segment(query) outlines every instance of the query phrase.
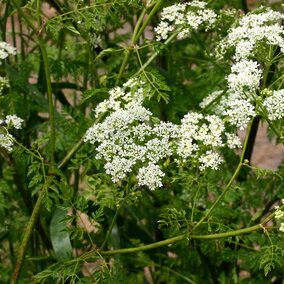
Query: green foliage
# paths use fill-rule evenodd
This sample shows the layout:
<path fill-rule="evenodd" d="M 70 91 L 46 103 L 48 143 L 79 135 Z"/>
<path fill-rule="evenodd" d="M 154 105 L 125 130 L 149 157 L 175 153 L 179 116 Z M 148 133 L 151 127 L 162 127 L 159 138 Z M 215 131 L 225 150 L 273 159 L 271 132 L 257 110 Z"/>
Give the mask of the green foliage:
<path fill-rule="evenodd" d="M 284 264 L 283 262 L 284 250 L 280 247 L 276 245 L 269 245 L 271 246 L 264 247 L 262 248 L 264 253 L 263 255 L 262 253 L 261 259 L 259 264 L 259 268 L 262 269 L 263 269 L 265 276 L 267 276 L 269 272 L 270 272 L 276 268 L 282 268 Z"/>
<path fill-rule="evenodd" d="M 168 121 L 180 126 L 182 117 L 189 112 L 216 114 L 216 108 L 227 95 L 228 75 L 232 66 L 234 50 L 230 48 L 222 59 L 216 55 L 220 48 L 218 44 L 239 21 L 242 15 L 260 4 L 271 5 L 265 1 L 256 1 L 247 7 L 244 1 L 208 1 L 208 6 L 219 13 L 215 25 L 210 29 L 191 29 L 191 35 L 178 40 L 173 32 L 171 41 L 155 41 L 155 28 L 159 25 L 161 9 L 181 1 L 120 0 L 20 1 L 0 2 L 0 40 L 16 45 L 18 54 L 0 60 L 0 79 L 4 76 L 9 82 L 0 93 L 0 219 L 0 282 L 9 283 L 16 271 L 17 258 L 23 256 L 19 277 L 15 283 L 171 283 L 279 283 L 283 278 L 284 259 L 283 234 L 278 228 L 283 220 L 273 221 L 274 206 L 283 198 L 283 162 L 277 170 L 264 169 L 240 159 L 240 152 L 224 147 L 219 151 L 224 160 L 219 170 L 200 170 L 197 155 L 179 163 L 169 151 L 168 156 L 158 163 L 163 172 L 162 187 L 154 191 L 138 184 L 139 180 L 130 170 L 121 180 L 114 182 L 97 150 L 98 143 L 85 143 L 86 131 L 93 125 L 104 120 L 115 108 L 110 101 L 106 112 L 97 118 L 94 109 L 109 97 L 111 88 L 121 86 L 130 97 L 141 87 L 145 98 L 144 105 L 153 115 L 144 127 Z M 283 53 L 263 42 L 250 60 L 259 60 L 261 67 L 268 73 L 254 102 L 260 110 L 262 122 L 268 125 L 268 138 L 283 143 L 283 119 L 271 121 L 266 110 L 259 108 L 259 102 L 275 90 L 283 89 Z M 8 129 L 5 116 L 15 114 L 24 120 L 22 129 Z M 221 94 L 202 110 L 200 104 L 210 93 L 220 90 Z M 8 130 L 13 138 L 13 151 L 8 151 L 1 143 Z M 139 80 L 134 88 L 122 86 L 130 78 Z M 236 131 L 236 127 L 223 124 L 229 133 Z M 253 148 L 253 143 L 244 146 L 247 153 Z M 272 7 L 280 11 L 280 5 L 273 2 Z M 135 164 L 135 170 L 140 169 L 142 161 Z M 175 137 L 168 140 L 173 144 Z"/>

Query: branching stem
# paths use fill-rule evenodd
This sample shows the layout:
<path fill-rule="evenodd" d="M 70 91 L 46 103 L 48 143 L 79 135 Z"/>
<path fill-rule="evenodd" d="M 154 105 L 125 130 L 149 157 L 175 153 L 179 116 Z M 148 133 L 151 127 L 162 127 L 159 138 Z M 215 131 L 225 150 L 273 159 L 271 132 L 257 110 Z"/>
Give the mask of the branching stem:
<path fill-rule="evenodd" d="M 223 198 L 230 188 L 232 184 L 237 177 L 243 165 L 243 161 L 245 152 L 248 144 L 248 141 L 250 134 L 253 122 L 253 120 L 252 120 L 249 125 L 247 130 L 246 137 L 244 143 L 244 144 L 240 158 L 239 164 L 238 165 L 233 175 L 225 188 L 218 198 L 215 201 L 208 211 L 206 213 L 197 223 L 193 228 L 193 230 L 195 230 L 210 216 L 212 212 L 215 208 L 220 202 Z"/>
<path fill-rule="evenodd" d="M 68 262 L 69 264 L 84 261 L 95 259 L 99 256 L 111 256 L 120 254 L 124 254 L 133 253 L 154 249 L 168 245 L 171 245 L 187 239 L 211 240 L 216 239 L 226 238 L 250 233 L 256 231 L 260 229 L 264 230 L 268 230 L 268 227 L 263 227 L 275 216 L 275 211 L 268 216 L 260 223 L 256 225 L 241 229 L 216 234 L 204 235 L 199 235 L 183 234 L 157 242 L 156 242 L 138 247 L 120 249 L 107 251 L 102 251 L 94 250 L 87 252 L 83 254 L 79 257 Z M 284 204 L 280 208 L 282 211 L 284 208 Z"/>
<path fill-rule="evenodd" d="M 27 225 L 21 244 L 18 251 L 17 259 L 13 273 L 11 281 L 11 284 L 15 284 L 19 282 L 18 281 L 22 267 L 29 241 L 34 227 L 40 212 L 41 207 L 44 195 L 50 184 L 52 182 L 53 176 L 49 176 L 40 192 L 38 198 L 34 207 L 30 218 Z"/>
<path fill-rule="evenodd" d="M 152 17 L 157 11 L 160 6 L 164 0 L 159 0 L 155 5 L 145 20 L 142 25 L 143 18 L 144 18 L 147 11 L 147 7 L 143 9 L 139 17 L 135 26 L 133 34 L 131 40 L 130 48 L 125 49 L 124 53 L 124 57 L 115 83 L 115 86 L 119 85 L 120 81 L 122 77 L 128 62 L 131 53 L 133 48 L 137 43 L 138 42 L 140 37 L 144 31 Z M 140 29 L 141 23 L 142 27 Z"/>

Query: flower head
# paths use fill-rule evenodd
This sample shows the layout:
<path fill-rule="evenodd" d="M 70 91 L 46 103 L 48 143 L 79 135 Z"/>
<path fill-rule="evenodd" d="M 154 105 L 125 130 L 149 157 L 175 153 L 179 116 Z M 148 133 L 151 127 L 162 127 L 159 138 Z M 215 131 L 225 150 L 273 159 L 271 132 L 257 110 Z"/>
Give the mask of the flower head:
<path fill-rule="evenodd" d="M 268 118 L 271 120 L 275 120 L 280 119 L 284 117 L 284 89 L 280 89 L 282 90 L 274 91 L 272 95 L 268 97 L 264 100 L 263 104 L 267 110 L 268 114 Z"/>
<path fill-rule="evenodd" d="M 0 60 L 2 60 L 6 58 L 10 55 L 15 55 L 16 53 L 16 48 L 13 47 L 9 44 L 5 42 L 0 42 Z"/>
<path fill-rule="evenodd" d="M 164 8 L 161 14 L 161 21 L 158 26 L 154 28 L 156 35 L 157 41 L 166 40 L 168 37 L 170 32 L 177 30 L 178 32 L 178 38 L 181 39 L 189 35 L 192 30 L 196 30 L 203 26 L 206 30 L 212 27 L 216 21 L 217 16 L 213 10 L 206 8 L 207 3 L 203 1 L 193 1 L 189 3 L 177 4 Z"/>

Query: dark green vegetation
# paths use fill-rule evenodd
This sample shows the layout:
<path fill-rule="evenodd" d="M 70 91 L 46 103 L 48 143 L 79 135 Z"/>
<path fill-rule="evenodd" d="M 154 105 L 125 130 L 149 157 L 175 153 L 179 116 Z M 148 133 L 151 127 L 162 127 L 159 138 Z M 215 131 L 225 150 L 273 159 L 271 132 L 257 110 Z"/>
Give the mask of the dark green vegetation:
<path fill-rule="evenodd" d="M 146 186 L 137 187 L 137 168 L 115 184 L 105 172 L 105 160 L 96 158 L 98 144 L 84 143 L 84 136 L 89 127 L 104 120 L 112 111 L 95 118 L 94 108 L 108 98 L 108 91 L 134 77 L 143 82 L 144 106 L 153 113 L 149 124 L 154 125 L 163 120 L 179 125 L 182 118 L 191 110 L 205 115 L 214 113 L 213 103 L 201 110 L 200 103 L 210 92 L 223 90 L 215 103 L 227 92 L 227 77 L 230 73 L 234 51 L 228 50 L 222 59 L 214 54 L 218 44 L 238 22 L 241 17 L 261 4 L 272 7 L 264 0 L 252 7 L 246 5 L 245 1 L 208 1 L 208 7 L 217 12 L 223 8 L 234 9 L 231 13 L 224 13 L 209 30 L 202 26 L 183 39 L 178 39 L 174 30 L 166 40 L 156 41 L 153 29 L 159 25 L 161 9 L 178 1 L 148 0 L 70 0 L 29 1 L 1 0 L 0 5 L 0 40 L 17 47 L 17 53 L 0 61 L 0 76 L 8 78 L 10 84 L 0 90 L 0 119 L 12 113 L 23 119 L 23 128 L 9 131 L 13 138 L 13 150 L 9 152 L 3 146 L 0 150 L 0 283 L 166 283 L 280 283 L 284 277 L 284 233 L 279 230 L 281 221 L 274 218 L 275 207 L 284 198 L 283 165 L 275 172 L 250 166 L 249 162 L 254 143 L 255 133 L 260 121 L 269 124 L 269 135 L 279 143 L 283 142 L 283 118 L 271 120 L 261 101 L 273 91 L 281 89 L 283 84 L 283 55 L 278 46 L 260 42 L 256 51 L 249 59 L 257 61 L 263 71 L 260 86 L 253 90 L 253 103 L 259 115 L 249 119 L 247 134 L 241 153 L 225 147 L 217 150 L 224 160 L 217 171 L 209 168 L 200 171 L 198 158 L 192 157 L 178 164 L 174 155 L 159 160 L 159 166 L 165 174 L 162 180 L 163 186 L 152 191 Z M 1 121 L 0 135 L 6 134 L 7 125 Z M 226 131 L 231 133 L 237 130 L 235 126 L 226 124 Z M 275 2 L 273 9 L 281 12 L 281 5 Z M 227 122 L 229 118 L 221 116 Z"/>

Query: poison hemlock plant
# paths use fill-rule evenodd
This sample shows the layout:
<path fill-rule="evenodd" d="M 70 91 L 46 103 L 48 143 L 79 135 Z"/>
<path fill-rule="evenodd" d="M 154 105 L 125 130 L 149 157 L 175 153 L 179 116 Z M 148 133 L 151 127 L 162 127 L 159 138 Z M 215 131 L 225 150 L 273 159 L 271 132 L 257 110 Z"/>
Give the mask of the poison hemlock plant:
<path fill-rule="evenodd" d="M 0 3 L 0 216 L 3 221 L 0 225 L 0 271 L 4 282 L 19 283 L 185 283 L 275 283 L 283 278 L 283 225 L 284 205 L 278 203 L 283 197 L 283 164 L 275 171 L 262 169 L 250 164 L 255 135 L 260 121 L 268 125 L 269 131 L 279 144 L 283 144 L 284 96 L 283 82 L 284 34 L 283 21 L 284 15 L 276 4 L 273 9 L 268 5 L 253 9 L 234 0 L 230 5 L 221 1 L 193 1 L 182 3 L 171 1 L 106 1 L 31 1 L 24 3 L 14 0 Z M 238 137 L 238 130 L 245 131 L 244 141 Z M 47 14 L 48 5 L 53 7 Z"/>

